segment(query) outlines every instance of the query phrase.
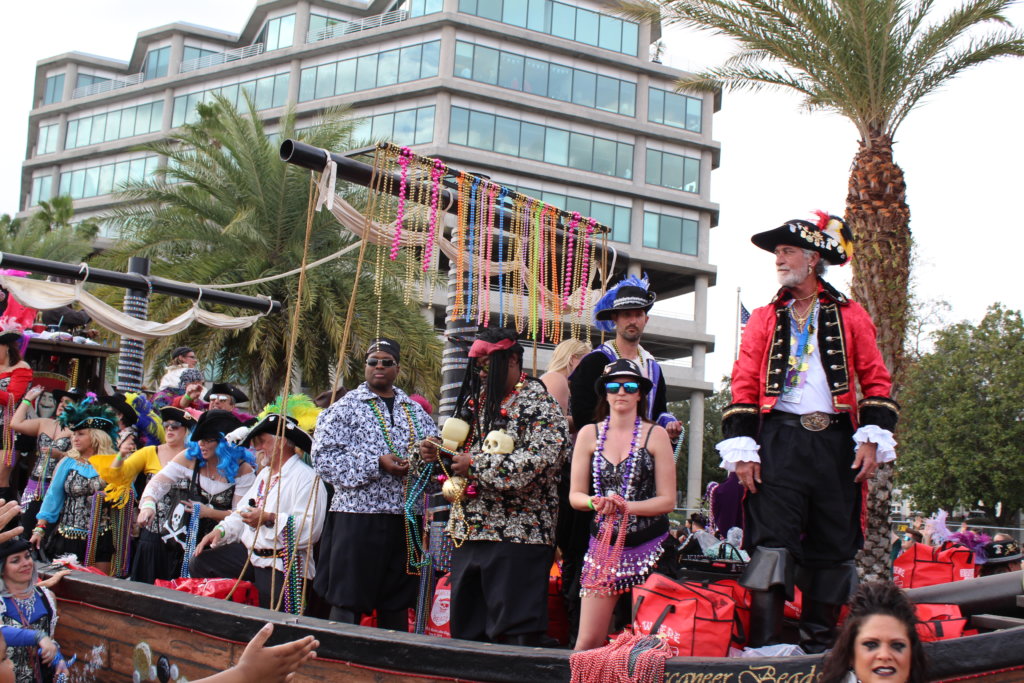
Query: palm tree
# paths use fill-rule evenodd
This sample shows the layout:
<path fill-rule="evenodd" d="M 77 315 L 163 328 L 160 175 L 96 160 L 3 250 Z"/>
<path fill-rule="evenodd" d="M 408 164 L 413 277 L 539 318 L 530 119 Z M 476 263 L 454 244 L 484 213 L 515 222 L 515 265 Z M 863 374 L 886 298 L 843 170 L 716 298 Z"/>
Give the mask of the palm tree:
<path fill-rule="evenodd" d="M 723 64 L 679 81 L 678 87 L 701 91 L 778 89 L 799 92 L 807 109 L 836 112 L 852 121 L 860 137 L 850 174 L 845 217 L 858 241 L 853 267 L 852 293 L 867 309 L 877 324 L 880 350 L 898 385 L 903 369 L 903 347 L 908 318 L 908 288 L 912 242 L 904 176 L 893 156 L 893 140 L 899 126 L 920 101 L 969 68 L 1003 56 L 1024 56 L 1024 34 L 1014 29 L 1003 13 L 1015 0 L 967 0 L 945 17 L 933 19 L 933 0 L 621 0 L 622 11 L 638 19 L 687 26 L 730 37 L 738 43 L 741 50 Z M 884 468 L 875 481 L 869 505 L 869 534 L 860 565 L 867 575 L 887 574 L 888 527 L 891 468 Z"/>
<path fill-rule="evenodd" d="M 222 284 L 260 279 L 290 271 L 301 265 L 311 184 L 309 172 L 282 162 L 250 100 L 246 115 L 222 98 L 197 106 L 199 119 L 163 141 L 148 144 L 144 148 L 167 158 L 167 165 L 153 177 L 127 186 L 121 197 L 128 201 L 111 215 L 125 239 L 104 255 L 105 264 L 123 270 L 129 256 L 150 257 L 152 274 L 188 282 Z M 251 383 L 253 404 L 261 406 L 283 390 L 291 324 L 296 298 L 297 275 L 230 290 L 238 293 L 267 296 L 283 302 L 282 314 L 266 317 L 248 329 L 232 331 L 196 326 L 176 337 L 149 344 L 147 358 L 158 366 L 172 347 L 187 342 L 225 378 Z M 377 276 L 383 278 L 380 333 L 401 340 L 403 373 L 399 383 L 436 401 L 440 371 L 441 344 L 415 304 L 407 304 L 402 290 L 403 263 L 385 259 L 384 271 L 376 273 L 372 246 L 367 249 L 348 348 L 363 349 L 377 332 L 377 302 L 372 285 Z M 343 332 L 358 251 L 353 251 L 307 272 L 298 328 L 293 375 L 315 390 L 329 387 Z M 319 124 L 297 132 L 292 110 L 281 117 L 278 138 L 298 138 L 321 149 L 349 149 L 352 125 L 341 111 L 329 112 Z M 333 254 L 356 241 L 326 212 L 314 214 L 308 262 Z M 190 303 L 167 297 L 155 297 L 149 308 L 151 318 L 165 320 L 182 312 Z M 351 352 L 342 377 L 350 387 L 363 379 L 362 355 Z"/>
<path fill-rule="evenodd" d="M 41 212 L 34 213 L 26 219 L 10 218 L 6 213 L 0 218 L 0 251 L 16 254 L 70 263 L 80 263 L 94 251 L 89 230 L 83 231 L 72 223 L 73 212 L 63 213 L 63 223 L 52 223 L 45 219 L 36 218 Z M 53 202 L 66 198 L 70 202 L 68 198 L 56 197 Z"/>

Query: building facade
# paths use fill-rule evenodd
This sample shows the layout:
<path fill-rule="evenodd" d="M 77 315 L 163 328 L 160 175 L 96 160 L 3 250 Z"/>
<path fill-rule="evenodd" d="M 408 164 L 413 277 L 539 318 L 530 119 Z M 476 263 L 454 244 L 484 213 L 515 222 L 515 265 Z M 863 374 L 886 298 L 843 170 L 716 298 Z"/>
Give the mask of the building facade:
<path fill-rule="evenodd" d="M 588 0 L 259 0 L 240 35 L 181 22 L 141 32 L 128 62 L 78 53 L 65 53 L 38 63 L 21 191 L 23 215 L 43 200 L 62 193 L 74 199 L 76 218 L 97 218 L 116 204 L 120 183 L 145 177 L 164 161 L 135 147 L 161 138 L 195 116 L 195 104 L 218 93 L 241 105 L 247 90 L 271 127 L 287 106 L 294 106 L 301 126 L 329 106 L 352 105 L 363 138 L 387 138 L 422 155 L 441 157 L 454 167 L 483 174 L 559 207 L 589 215 L 611 227 L 617 274 L 647 272 L 660 301 L 675 300 L 674 313 L 652 315 L 643 343 L 664 365 L 670 400 L 693 399 L 687 433 L 703 435 L 702 398 L 713 390 L 705 378 L 705 354 L 713 349 L 714 339 L 707 331 L 707 293 L 717 273 L 709 261 L 710 230 L 717 224 L 718 208 L 710 199 L 710 177 L 719 160 L 720 146 L 710 137 L 717 97 L 676 93 L 673 82 L 683 73 L 652 60 L 652 43 L 660 37 L 660 27 L 631 22 L 613 14 L 610 1 Z M 439 288 L 426 311 L 443 328 L 445 299 Z M 690 442 L 691 472 L 699 478 L 700 440 Z M 542 348 L 538 363 L 542 372 L 548 353 Z"/>

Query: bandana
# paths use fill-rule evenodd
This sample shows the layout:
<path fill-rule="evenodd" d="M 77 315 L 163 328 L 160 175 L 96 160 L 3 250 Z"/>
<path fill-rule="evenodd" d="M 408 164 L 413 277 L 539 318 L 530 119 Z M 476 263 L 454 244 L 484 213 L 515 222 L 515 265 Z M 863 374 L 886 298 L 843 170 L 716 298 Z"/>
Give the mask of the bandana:
<path fill-rule="evenodd" d="M 471 345 L 468 356 L 471 358 L 475 358 L 487 356 L 495 352 L 510 349 L 517 343 L 512 339 L 503 339 L 497 342 L 489 342 L 478 339 Z"/>

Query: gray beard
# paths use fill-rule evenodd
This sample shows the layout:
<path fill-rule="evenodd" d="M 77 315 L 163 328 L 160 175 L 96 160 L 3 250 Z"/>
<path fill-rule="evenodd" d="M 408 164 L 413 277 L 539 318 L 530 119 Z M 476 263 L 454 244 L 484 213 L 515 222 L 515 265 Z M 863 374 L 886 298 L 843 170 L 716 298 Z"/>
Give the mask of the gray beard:
<path fill-rule="evenodd" d="M 782 285 L 780 286 L 792 288 L 800 285 L 809 277 L 809 273 L 802 273 L 790 270 L 791 271 L 783 273 L 781 272 L 777 273 L 778 282 Z"/>

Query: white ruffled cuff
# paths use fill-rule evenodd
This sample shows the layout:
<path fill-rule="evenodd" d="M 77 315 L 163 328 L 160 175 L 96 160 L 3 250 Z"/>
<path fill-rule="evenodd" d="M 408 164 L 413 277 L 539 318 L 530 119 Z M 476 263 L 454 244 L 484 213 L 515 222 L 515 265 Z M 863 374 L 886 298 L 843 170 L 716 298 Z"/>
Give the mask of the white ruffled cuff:
<path fill-rule="evenodd" d="M 893 433 L 876 425 L 868 424 L 858 428 L 853 437 L 856 444 L 869 443 L 877 443 L 876 461 L 880 464 L 892 461 L 896 459 L 895 446 L 897 445 L 893 437 Z"/>
<path fill-rule="evenodd" d="M 735 470 L 736 462 L 753 462 L 760 463 L 759 446 L 753 438 L 746 436 L 728 438 L 715 445 L 722 458 L 720 467 L 731 473 Z"/>

